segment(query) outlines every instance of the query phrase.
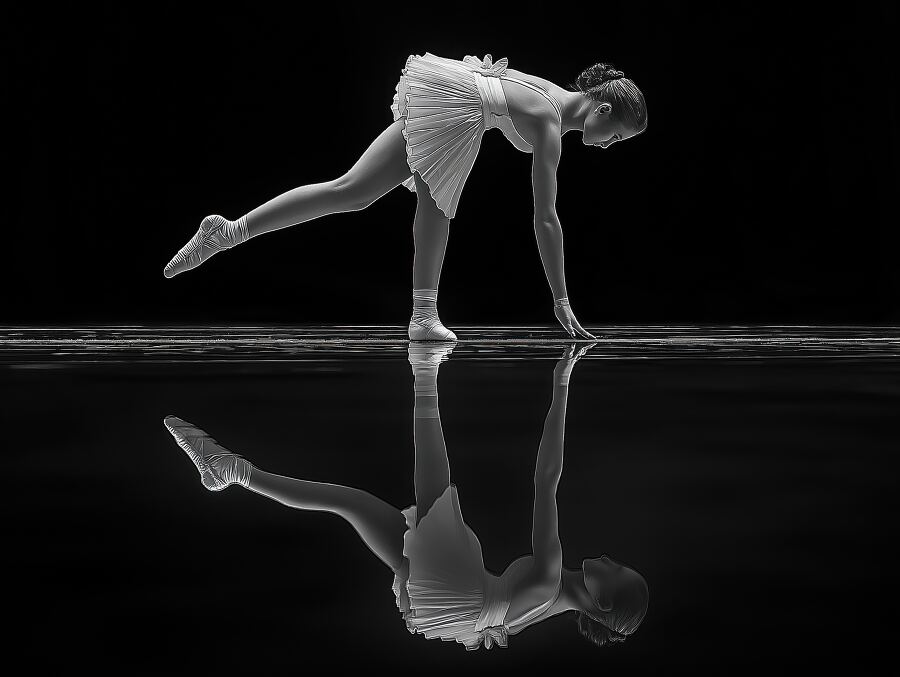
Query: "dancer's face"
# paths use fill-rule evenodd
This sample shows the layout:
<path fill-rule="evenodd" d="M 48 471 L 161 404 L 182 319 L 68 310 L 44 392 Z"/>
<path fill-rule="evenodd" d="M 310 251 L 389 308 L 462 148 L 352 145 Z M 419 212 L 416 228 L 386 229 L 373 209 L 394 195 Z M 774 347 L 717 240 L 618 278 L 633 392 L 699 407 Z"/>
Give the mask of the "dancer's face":
<path fill-rule="evenodd" d="M 634 627 L 643 619 L 647 609 L 646 583 L 638 572 L 604 555 L 596 559 L 585 559 L 582 565 L 585 587 L 594 601 L 595 610 L 586 609 L 588 615 L 592 615 L 592 611 L 604 612 L 606 621 L 600 620 L 605 624 L 614 623 L 610 627 L 622 624 Z"/>
<path fill-rule="evenodd" d="M 585 120 L 584 126 L 583 141 L 584 145 L 595 145 L 605 149 L 614 143 L 630 138 L 640 132 L 623 123 L 612 118 L 611 114 L 612 108 L 611 104 L 604 102 L 599 103 L 594 102 Z"/>
<path fill-rule="evenodd" d="M 605 555 L 596 559 L 587 559 L 583 561 L 583 568 L 585 587 L 601 611 L 611 611 L 613 607 L 613 600 L 623 567 Z"/>

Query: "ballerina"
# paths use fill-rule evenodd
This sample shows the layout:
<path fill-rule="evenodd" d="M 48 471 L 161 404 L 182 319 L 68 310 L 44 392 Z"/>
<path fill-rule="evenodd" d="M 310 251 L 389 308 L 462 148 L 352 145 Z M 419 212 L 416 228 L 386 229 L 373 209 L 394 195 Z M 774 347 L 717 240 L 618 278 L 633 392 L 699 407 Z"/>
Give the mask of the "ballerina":
<path fill-rule="evenodd" d="M 439 280 L 449 233 L 449 221 L 455 217 L 460 196 L 487 129 L 498 128 L 517 149 L 532 154 L 532 179 L 534 198 L 534 228 L 542 262 L 554 299 L 554 314 L 571 337 L 595 338 L 577 321 L 568 299 L 563 262 L 563 235 L 555 207 L 562 134 L 574 130 L 583 132 L 583 144 L 605 148 L 643 132 L 648 122 L 644 97 L 632 81 L 610 64 L 598 63 L 583 71 L 570 91 L 543 78 L 508 68 L 506 57 L 494 63 L 490 53 L 482 60 L 468 54 L 461 61 L 427 54 L 408 56 L 391 105 L 394 122 L 379 134 L 355 164 L 344 175 L 332 180 L 297 187 L 276 197 L 233 221 L 217 214 L 205 217 L 195 235 L 165 266 L 164 275 L 169 278 L 194 268 L 214 255 L 261 234 L 299 224 L 330 214 L 363 210 L 401 183 L 418 196 L 414 222 L 413 313 L 407 330 L 410 340 L 457 341 L 456 334 L 442 324 L 436 308 Z"/>
<path fill-rule="evenodd" d="M 174 416 L 165 417 L 164 424 L 198 469 L 204 486 L 214 492 L 235 484 L 296 509 L 329 512 L 339 515 L 352 525 L 367 546 L 394 573 L 393 588 L 396 604 L 410 632 L 460 643 L 468 650 L 507 645 L 508 637 L 559 613 L 574 610 L 581 635 L 598 645 L 624 640 L 637 629 L 646 613 L 649 596 L 646 581 L 638 572 L 605 556 L 584 560 L 580 569 L 565 569 L 559 532 L 556 492 L 562 474 L 564 429 L 569 383 L 573 367 L 590 346 L 584 346 L 576 353 L 571 345 L 554 369 L 553 399 L 545 423 L 535 465 L 532 553 L 518 558 L 498 576 L 484 568 L 480 541 L 462 517 L 456 485 L 450 481 L 450 468 L 440 420 L 437 385 L 438 366 L 452 351 L 452 342 L 434 345 L 410 344 L 408 357 L 414 371 L 415 503 L 402 511 L 367 492 L 352 487 L 290 478 L 266 472 L 226 449 L 199 428 Z"/>

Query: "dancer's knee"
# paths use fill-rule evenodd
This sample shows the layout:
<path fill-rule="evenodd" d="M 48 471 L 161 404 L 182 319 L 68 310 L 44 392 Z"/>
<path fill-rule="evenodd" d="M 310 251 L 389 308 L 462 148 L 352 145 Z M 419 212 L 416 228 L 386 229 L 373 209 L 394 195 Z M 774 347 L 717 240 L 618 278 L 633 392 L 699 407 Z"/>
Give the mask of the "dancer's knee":
<path fill-rule="evenodd" d="M 356 177 L 348 173 L 332 181 L 332 187 L 339 202 L 346 211 L 356 211 L 364 209 L 372 204 L 376 199 L 366 185 Z"/>
<path fill-rule="evenodd" d="M 430 220 L 443 220 L 449 223 L 449 220 L 441 209 L 437 205 L 435 200 L 430 192 L 430 188 L 418 172 L 414 172 L 416 192 L 417 194 L 417 218 L 426 218 Z"/>

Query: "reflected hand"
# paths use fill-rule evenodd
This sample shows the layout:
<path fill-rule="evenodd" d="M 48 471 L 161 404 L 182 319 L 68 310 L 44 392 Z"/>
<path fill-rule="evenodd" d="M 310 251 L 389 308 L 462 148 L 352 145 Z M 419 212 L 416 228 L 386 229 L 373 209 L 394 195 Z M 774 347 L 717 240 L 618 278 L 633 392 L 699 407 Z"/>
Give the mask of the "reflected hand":
<path fill-rule="evenodd" d="M 554 311 L 558 320 L 563 327 L 572 338 L 579 336 L 590 339 L 596 339 L 597 337 L 589 333 L 583 328 L 575 317 L 568 302 L 561 304 L 554 305 Z"/>
<path fill-rule="evenodd" d="M 577 347 L 575 343 L 570 344 L 564 351 L 563 355 L 557 363 L 554 369 L 554 379 L 557 384 L 568 386 L 574 364 L 584 356 L 589 349 L 596 345 L 596 341 Z"/>

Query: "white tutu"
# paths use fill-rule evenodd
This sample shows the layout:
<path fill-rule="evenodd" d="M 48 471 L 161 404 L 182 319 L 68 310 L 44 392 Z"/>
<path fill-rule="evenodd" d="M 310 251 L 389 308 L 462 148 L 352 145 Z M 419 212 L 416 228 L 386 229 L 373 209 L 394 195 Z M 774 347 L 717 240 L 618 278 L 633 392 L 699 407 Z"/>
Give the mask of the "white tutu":
<path fill-rule="evenodd" d="M 488 54 L 483 62 L 472 55 L 460 60 L 448 59 L 426 52 L 425 56 L 409 55 L 397 86 L 391 107 L 394 121 L 405 118 L 403 133 L 406 142 L 407 162 L 412 172 L 420 173 L 437 205 L 448 218 L 454 218 L 462 190 L 476 158 L 486 126 L 483 109 L 483 100 L 472 73 L 495 74 L 505 71 L 507 61 L 503 58 L 494 66 Z M 415 193 L 415 182 L 412 176 L 402 184 Z"/>

